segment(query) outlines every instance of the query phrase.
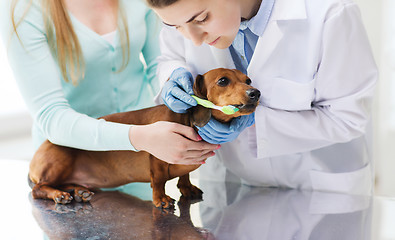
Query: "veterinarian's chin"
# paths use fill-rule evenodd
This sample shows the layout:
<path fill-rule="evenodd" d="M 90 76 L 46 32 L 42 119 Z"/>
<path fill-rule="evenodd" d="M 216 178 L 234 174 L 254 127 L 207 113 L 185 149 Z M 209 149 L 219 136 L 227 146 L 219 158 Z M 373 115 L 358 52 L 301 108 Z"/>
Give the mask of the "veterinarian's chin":
<path fill-rule="evenodd" d="M 205 43 L 213 47 L 220 49 L 225 49 L 231 46 L 231 45 L 233 41 L 234 37 L 222 36 L 220 36 L 215 39 L 211 41 L 206 41 Z"/>

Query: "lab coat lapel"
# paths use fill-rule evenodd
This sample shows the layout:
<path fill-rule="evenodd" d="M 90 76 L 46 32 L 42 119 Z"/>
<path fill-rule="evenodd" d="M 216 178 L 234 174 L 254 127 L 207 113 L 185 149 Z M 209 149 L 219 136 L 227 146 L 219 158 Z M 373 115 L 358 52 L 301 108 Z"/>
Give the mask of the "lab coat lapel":
<path fill-rule="evenodd" d="M 272 21 L 270 22 L 269 22 L 266 28 L 265 32 L 262 37 L 259 38 L 253 55 L 250 63 L 247 69 L 248 75 L 250 75 L 250 73 L 256 72 L 255 68 L 259 66 L 259 67 L 263 66 L 270 56 L 280 41 L 282 39 L 283 35 L 282 31 L 280 30 L 278 26 L 277 21 Z"/>
<path fill-rule="evenodd" d="M 271 86 L 270 82 L 263 82 L 258 79 L 263 79 L 261 74 L 264 74 L 265 63 L 269 61 L 278 45 L 284 37 L 283 29 L 290 25 L 288 24 L 294 20 L 300 20 L 307 19 L 305 0 L 276 0 L 271 17 L 262 36 L 259 37 L 255 50 L 248 68 L 247 69 L 247 75 L 253 80 L 253 86 L 257 88 L 263 92 L 270 91 Z M 249 146 L 249 151 L 253 153 L 257 158 L 261 158 L 263 154 L 265 144 L 260 140 L 260 131 L 264 132 L 262 129 L 264 125 L 257 123 L 255 126 L 255 134 L 250 133 L 248 138 L 257 140 L 257 147 Z M 279 25 L 281 20 L 281 29 Z M 259 109 L 257 109 L 257 113 L 259 113 Z"/>
<path fill-rule="evenodd" d="M 263 66 L 269 58 L 276 47 L 283 37 L 283 33 L 278 25 L 279 20 L 283 21 L 301 19 L 307 19 L 306 11 L 305 0 L 276 0 L 270 20 L 263 35 L 259 38 L 253 55 L 247 71 L 249 75 L 256 72 L 257 68 Z"/>

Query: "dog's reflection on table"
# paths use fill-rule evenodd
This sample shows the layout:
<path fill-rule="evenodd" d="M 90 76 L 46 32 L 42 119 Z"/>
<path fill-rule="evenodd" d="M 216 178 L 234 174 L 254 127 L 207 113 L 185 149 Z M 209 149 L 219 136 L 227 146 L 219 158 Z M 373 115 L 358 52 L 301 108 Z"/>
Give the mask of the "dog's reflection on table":
<path fill-rule="evenodd" d="M 190 219 L 189 208 L 191 203 L 187 200 L 182 198 L 178 201 L 178 205 L 180 212 L 180 216 L 174 215 L 172 211 L 165 211 L 152 206 L 152 201 L 144 201 L 138 198 L 119 191 L 98 191 L 89 203 L 78 203 L 74 202 L 66 205 L 56 204 L 53 201 L 40 199 L 36 200 L 29 197 L 31 202 L 33 215 L 41 228 L 49 239 L 160 239 L 213 239 L 212 235 L 205 230 L 195 227 Z"/>

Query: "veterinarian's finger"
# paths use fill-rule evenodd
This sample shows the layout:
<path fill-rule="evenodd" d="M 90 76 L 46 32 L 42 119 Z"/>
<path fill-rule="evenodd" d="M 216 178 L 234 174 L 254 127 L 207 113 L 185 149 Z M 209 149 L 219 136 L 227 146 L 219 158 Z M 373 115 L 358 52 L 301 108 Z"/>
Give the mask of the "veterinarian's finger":
<path fill-rule="evenodd" d="M 171 90 L 171 94 L 176 98 L 180 100 L 186 104 L 190 107 L 192 106 L 196 106 L 197 104 L 196 100 L 194 99 L 188 94 L 184 91 L 179 88 L 174 88 Z"/>
<path fill-rule="evenodd" d="M 203 127 L 200 129 L 204 129 L 208 132 L 226 133 L 229 133 L 230 131 L 229 127 L 231 126 L 227 123 L 222 123 L 218 121 L 213 118 L 211 118 L 209 122 Z"/>
<path fill-rule="evenodd" d="M 241 116 L 237 118 L 233 119 L 230 125 L 230 130 L 234 132 L 234 131 L 238 131 L 242 130 L 246 127 L 248 127 L 252 125 L 255 121 L 255 113 L 251 113 L 253 114 Z"/>
<path fill-rule="evenodd" d="M 178 81 L 179 86 L 184 89 L 186 93 L 191 94 L 193 94 L 193 78 L 190 72 L 187 73 L 187 74 L 179 78 Z"/>
<path fill-rule="evenodd" d="M 191 106 L 183 102 L 171 95 L 169 95 L 165 102 L 166 106 L 172 110 L 173 111 L 179 113 L 184 113 L 187 111 L 185 110 L 191 107 Z"/>
<path fill-rule="evenodd" d="M 214 144 L 221 144 L 226 142 L 226 140 L 223 134 L 211 134 L 207 132 L 202 129 L 200 131 L 199 129 L 199 134 L 207 143 Z"/>

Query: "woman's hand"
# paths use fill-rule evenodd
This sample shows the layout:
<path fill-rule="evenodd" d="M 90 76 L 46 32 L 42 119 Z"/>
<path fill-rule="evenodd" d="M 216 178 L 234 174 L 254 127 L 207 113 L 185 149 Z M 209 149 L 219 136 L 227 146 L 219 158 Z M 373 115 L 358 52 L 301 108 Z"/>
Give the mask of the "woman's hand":
<path fill-rule="evenodd" d="M 220 145 L 207 143 L 197 134 L 193 128 L 176 123 L 161 121 L 147 125 L 135 125 L 130 128 L 129 134 L 129 138 L 133 146 L 138 150 L 142 150 L 146 151 L 160 159 L 171 164 L 182 164 L 186 165 L 197 164 L 203 164 L 205 159 L 215 155 L 213 151 L 220 148 Z"/>

